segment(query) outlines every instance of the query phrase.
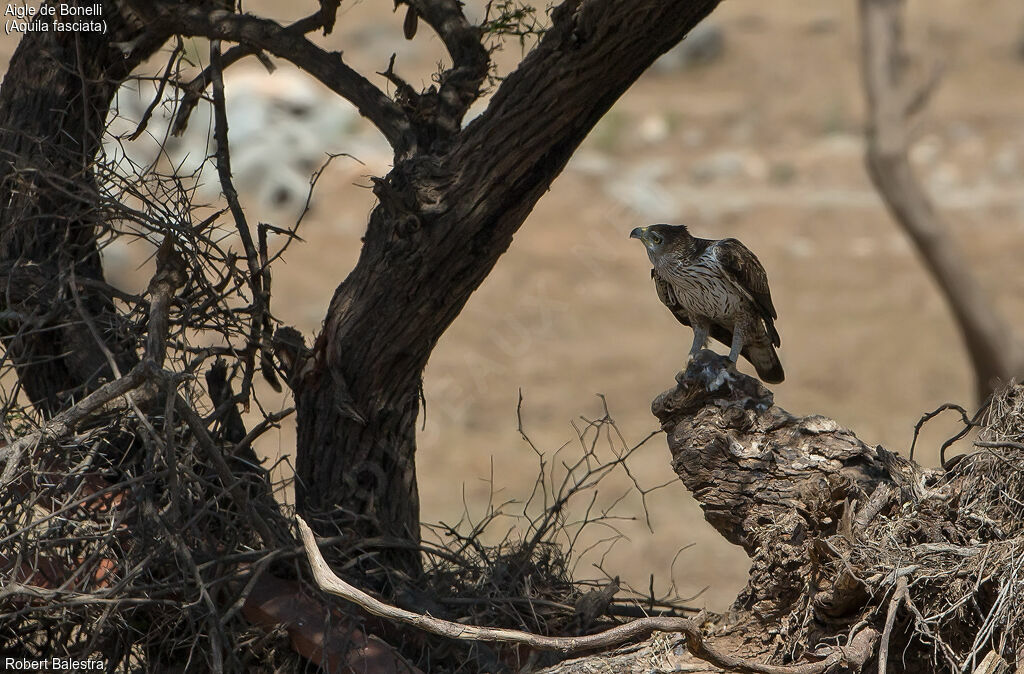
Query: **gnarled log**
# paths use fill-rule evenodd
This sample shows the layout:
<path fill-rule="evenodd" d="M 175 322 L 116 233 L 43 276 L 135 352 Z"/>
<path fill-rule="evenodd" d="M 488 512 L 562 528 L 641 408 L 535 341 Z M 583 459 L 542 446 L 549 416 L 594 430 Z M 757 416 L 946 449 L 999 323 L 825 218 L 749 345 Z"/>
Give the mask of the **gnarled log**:
<path fill-rule="evenodd" d="M 727 671 L 816 672 L 839 644 L 849 656 L 830 671 L 862 671 L 866 665 L 880 672 L 978 672 L 1013 661 L 1024 666 L 1024 613 L 1020 572 L 1024 565 L 1024 486 L 1018 466 L 1024 465 L 1024 386 L 1010 386 L 996 393 L 988 404 L 975 450 L 954 458 L 943 469 L 927 470 L 880 447 L 870 447 L 832 420 L 819 416 L 794 416 L 774 404 L 773 395 L 756 380 L 736 372 L 727 359 L 703 350 L 677 378 L 677 386 L 657 397 L 652 408 L 666 432 L 673 468 L 703 508 L 707 519 L 725 538 L 743 547 L 752 560 L 749 580 L 728 613 L 704 622 L 703 640 L 717 650 L 759 665 Z M 607 656 L 618 671 L 709 671 L 679 639 L 663 635 Z M 585 671 L 596 663 L 589 659 L 563 663 L 549 671 L 561 674 Z"/>
<path fill-rule="evenodd" d="M 760 665 L 735 671 L 811 672 L 823 671 L 825 653 L 835 654 L 836 643 L 850 651 L 842 662 L 828 664 L 826 671 L 860 672 L 888 642 L 889 633 L 882 634 L 885 594 L 899 579 L 881 580 L 869 586 L 852 570 L 840 571 L 852 545 L 867 539 L 866 530 L 876 517 L 893 515 L 903 503 L 927 498 L 939 471 L 927 471 L 881 447 L 870 447 L 833 420 L 819 415 L 795 416 L 775 405 L 772 393 L 757 380 L 737 372 L 724 357 L 702 350 L 677 378 L 677 385 L 656 398 L 651 407 L 666 433 L 674 470 L 702 507 L 707 520 L 729 541 L 744 548 L 752 562 L 749 581 L 727 614 L 709 619 L 704 626 L 705 639 L 715 650 Z M 643 644 L 610 655 L 618 671 L 722 671 L 697 658 L 681 639 L 658 635 Z M 549 670 L 561 674 L 586 670 L 593 662 L 589 658 L 561 664 Z"/>
<path fill-rule="evenodd" d="M 673 468 L 703 508 L 707 520 L 729 541 L 743 547 L 753 562 L 749 584 L 734 607 L 752 612 L 762 621 L 788 614 L 818 576 L 816 541 L 847 529 L 852 535 L 854 502 L 865 503 L 877 489 L 887 492 L 898 485 L 912 489 L 927 476 L 918 466 L 880 447 L 870 447 L 830 418 L 817 415 L 797 417 L 774 405 L 772 393 L 757 381 L 726 367 L 722 357 L 704 350 L 678 378 L 678 386 L 657 396 L 651 408 L 667 433 Z M 846 588 L 842 600 L 849 600 L 854 588 Z"/>

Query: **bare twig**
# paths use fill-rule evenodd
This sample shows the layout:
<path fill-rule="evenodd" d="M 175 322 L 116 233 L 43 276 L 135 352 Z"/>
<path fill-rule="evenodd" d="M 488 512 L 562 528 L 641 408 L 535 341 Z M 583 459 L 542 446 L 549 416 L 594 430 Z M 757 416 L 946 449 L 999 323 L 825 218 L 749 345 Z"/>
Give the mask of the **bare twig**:
<path fill-rule="evenodd" d="M 899 577 L 894 591 L 889 603 L 886 620 L 883 631 L 881 635 L 878 656 L 878 674 L 886 674 L 890 639 L 896 616 L 899 608 L 902 603 L 909 598 L 906 575 Z"/>
<path fill-rule="evenodd" d="M 1006 448 L 1024 450 L 1024 443 L 1008 441 L 977 441 L 973 444 L 978 447 L 987 448 Z"/>
<path fill-rule="evenodd" d="M 241 395 L 243 401 L 247 402 L 255 367 L 255 359 L 269 298 L 264 286 L 264 268 L 260 265 L 259 255 L 253 240 L 251 232 L 232 180 L 225 96 L 221 62 L 221 47 L 219 39 L 211 39 L 210 44 L 210 64 L 213 94 L 214 130 L 216 145 L 216 163 L 222 191 L 228 203 L 244 251 L 249 273 L 248 282 L 252 295 L 252 308 L 250 316 L 249 337 L 244 357 L 245 361 Z"/>
<path fill-rule="evenodd" d="M 146 129 L 154 111 L 161 103 L 166 86 L 183 50 L 183 42 L 180 36 L 177 36 L 174 48 L 169 58 L 163 75 L 160 77 L 156 93 L 144 112 L 134 132 L 128 138 L 128 140 L 136 140 Z"/>
<path fill-rule="evenodd" d="M 196 437 L 226 489 L 228 489 L 241 510 L 250 514 L 253 525 L 262 538 L 265 545 L 269 547 L 277 544 L 277 537 L 267 522 L 255 509 L 246 491 L 238 482 L 227 463 L 222 452 L 210 436 L 202 420 L 188 404 L 178 395 L 175 405 L 175 409 L 184 419 Z"/>
<path fill-rule="evenodd" d="M 174 234 L 168 233 L 157 253 L 157 270 L 150 282 L 147 292 L 150 296 L 150 318 L 146 344 L 146 355 L 159 367 L 163 366 L 166 354 L 168 329 L 168 313 L 175 291 L 187 281 L 185 263 L 180 254 L 174 248 Z"/>
<path fill-rule="evenodd" d="M 964 425 L 962 429 L 945 441 L 940 448 L 940 463 L 945 466 L 945 451 L 961 439 L 973 428 L 979 426 L 978 421 L 986 410 L 988 406 L 984 405 L 971 417 L 963 407 L 954 403 L 945 403 L 930 412 L 924 414 L 915 425 L 913 438 L 909 451 L 909 458 L 913 460 L 917 441 L 924 424 L 945 411 L 954 410 L 958 412 Z"/>

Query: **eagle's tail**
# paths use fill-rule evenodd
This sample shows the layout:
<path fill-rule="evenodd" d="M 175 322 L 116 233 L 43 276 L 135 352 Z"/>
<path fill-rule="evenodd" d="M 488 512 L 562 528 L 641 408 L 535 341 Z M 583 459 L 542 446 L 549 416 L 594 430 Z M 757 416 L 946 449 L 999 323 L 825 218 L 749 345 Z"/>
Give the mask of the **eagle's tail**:
<path fill-rule="evenodd" d="M 784 380 L 785 376 L 784 370 L 773 345 L 769 343 L 762 345 L 749 345 L 743 350 L 743 354 L 753 365 L 758 375 L 764 382 L 773 384 L 780 383 Z"/>

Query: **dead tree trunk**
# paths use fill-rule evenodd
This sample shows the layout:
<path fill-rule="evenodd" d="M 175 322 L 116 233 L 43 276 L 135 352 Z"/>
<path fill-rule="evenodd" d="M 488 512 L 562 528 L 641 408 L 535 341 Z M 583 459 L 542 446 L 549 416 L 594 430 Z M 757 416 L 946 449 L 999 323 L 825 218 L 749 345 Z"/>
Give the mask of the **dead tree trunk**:
<path fill-rule="evenodd" d="M 978 399 L 983 400 L 1002 383 L 1024 372 L 1024 350 L 965 262 L 953 239 L 948 226 L 915 176 L 908 158 L 909 140 L 909 119 L 923 108 L 937 82 L 936 78 L 913 87 L 908 73 L 909 59 L 903 40 L 903 19 L 905 8 L 904 0 L 859 0 L 862 37 L 862 73 L 867 100 L 867 165 L 871 178 L 895 220 L 911 239 L 946 300 L 962 336 L 975 374 Z"/>
<path fill-rule="evenodd" d="M 707 519 L 727 540 L 743 547 L 752 560 L 749 583 L 734 604 L 731 630 L 746 634 L 746 645 L 759 655 L 771 653 L 780 634 L 790 637 L 815 626 L 799 620 L 803 611 L 821 611 L 823 615 L 844 616 L 868 600 L 863 588 L 852 582 L 835 583 L 823 569 L 831 554 L 821 542 L 836 535 L 857 536 L 878 512 L 872 498 L 889 500 L 902 484 L 916 485 L 927 475 L 921 468 L 879 447 L 871 448 L 831 419 L 815 415 L 797 418 L 773 404 L 773 395 L 756 380 L 723 371 L 720 358 L 705 350 L 691 365 L 677 387 L 658 396 L 652 408 L 666 430 L 674 470 L 700 504 Z M 806 633 L 799 636 L 814 643 L 824 635 Z M 777 633 L 769 634 L 765 626 L 772 625 Z"/>

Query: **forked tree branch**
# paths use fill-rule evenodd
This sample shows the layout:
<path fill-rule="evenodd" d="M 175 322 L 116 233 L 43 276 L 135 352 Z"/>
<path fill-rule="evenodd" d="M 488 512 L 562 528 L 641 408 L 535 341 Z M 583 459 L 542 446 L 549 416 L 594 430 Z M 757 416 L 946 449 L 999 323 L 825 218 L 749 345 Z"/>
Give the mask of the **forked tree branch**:
<path fill-rule="evenodd" d="M 213 71 L 212 66 L 208 66 L 198 75 L 182 87 L 183 95 L 178 107 L 172 126 L 172 135 L 179 135 L 187 128 L 188 119 L 207 87 L 212 83 Z M 323 28 L 326 35 L 333 29 L 337 2 L 333 2 L 333 9 L 322 5 L 320 10 L 285 27 L 285 31 L 301 35 Z M 221 56 L 221 69 L 225 69 L 245 57 L 253 54 L 266 58 L 262 51 L 248 46 L 239 44 L 233 47 Z M 272 63 L 266 61 L 267 68 L 272 70 Z"/>
<path fill-rule="evenodd" d="M 908 159 L 908 118 L 923 107 L 936 83 L 935 76 L 915 88 L 908 79 L 908 58 L 903 41 L 904 0 L 859 0 L 862 33 L 862 72 L 867 101 L 867 165 L 871 178 L 893 217 L 911 239 L 949 304 L 963 338 L 975 372 L 978 397 L 984 400 L 1003 381 L 1024 372 L 1024 351 L 966 264 L 952 237 L 948 226 L 915 176 Z"/>
<path fill-rule="evenodd" d="M 456 0 L 402 0 L 438 34 L 452 59 L 452 67 L 442 74 L 439 92 L 439 112 L 437 122 L 444 131 L 453 134 L 459 130 L 462 119 L 471 104 L 478 98 L 480 87 L 487 75 L 490 61 L 488 53 L 481 41 L 481 30 L 469 23 L 462 10 L 461 3 Z"/>
<path fill-rule="evenodd" d="M 224 40 L 237 43 L 250 49 L 266 51 L 291 62 L 355 105 L 359 112 L 377 127 L 396 151 L 404 150 L 413 145 L 411 124 L 399 106 L 377 87 L 343 61 L 340 53 L 326 51 L 310 41 L 302 34 L 271 20 L 245 14 L 236 14 L 221 10 L 210 11 L 177 3 L 161 3 L 156 5 L 149 21 L 151 28 L 159 31 Z"/>
<path fill-rule="evenodd" d="M 480 41 L 480 30 L 469 23 L 462 10 L 461 3 L 456 0 L 402 0 L 402 3 L 412 7 L 438 35 L 442 39 L 455 67 L 486 67 L 488 59 L 487 53 Z"/>
<path fill-rule="evenodd" d="M 866 628 L 856 634 L 847 646 L 832 648 L 826 657 L 817 662 L 788 666 L 762 664 L 725 654 L 704 640 L 699 620 L 677 617 L 652 617 L 639 619 L 595 634 L 575 637 L 551 637 L 510 629 L 477 627 L 440 619 L 399 608 L 382 602 L 344 581 L 332 571 L 320 552 L 312 531 L 301 517 L 296 516 L 296 521 L 316 583 L 322 590 L 356 604 L 371 614 L 410 625 L 435 635 L 464 640 L 521 644 L 538 650 L 557 651 L 567 656 L 617 646 L 625 642 L 646 637 L 655 631 L 685 634 L 688 649 L 693 655 L 727 671 L 749 674 L 823 674 L 842 664 L 854 665 L 858 669 L 870 658 L 879 635 L 875 629 Z"/>

